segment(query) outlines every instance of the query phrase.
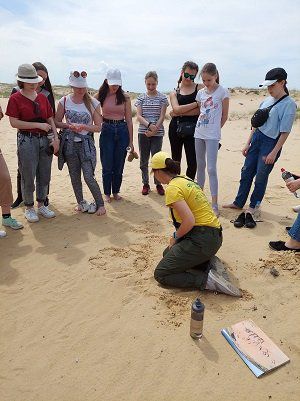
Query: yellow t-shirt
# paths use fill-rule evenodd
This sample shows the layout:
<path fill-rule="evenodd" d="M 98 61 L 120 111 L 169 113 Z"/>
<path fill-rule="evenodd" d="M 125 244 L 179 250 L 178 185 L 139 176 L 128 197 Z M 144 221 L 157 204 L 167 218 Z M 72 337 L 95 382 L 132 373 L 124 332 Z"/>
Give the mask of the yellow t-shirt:
<path fill-rule="evenodd" d="M 190 180 L 181 176 L 178 176 L 171 180 L 166 188 L 165 195 L 165 202 L 168 207 L 175 202 L 184 200 L 186 202 L 193 214 L 195 219 L 195 226 L 207 226 L 219 228 L 221 226 L 219 220 L 215 215 L 213 211 L 211 206 L 207 200 L 205 195 L 202 190 L 197 183 Z M 177 213 L 175 209 L 173 209 L 173 213 L 175 218 L 177 222 L 181 223 L 183 221 Z"/>

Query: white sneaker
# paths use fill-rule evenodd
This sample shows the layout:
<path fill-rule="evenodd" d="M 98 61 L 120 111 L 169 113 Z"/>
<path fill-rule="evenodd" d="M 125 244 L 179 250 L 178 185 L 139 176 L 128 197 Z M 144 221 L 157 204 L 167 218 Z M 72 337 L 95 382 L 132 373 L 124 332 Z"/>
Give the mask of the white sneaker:
<path fill-rule="evenodd" d="M 26 209 L 24 213 L 25 217 L 28 221 L 32 223 L 40 221 L 39 220 L 39 218 L 34 208 L 28 208 L 30 209 Z"/>
<path fill-rule="evenodd" d="M 44 217 L 50 219 L 48 218 L 52 218 L 55 217 L 55 213 L 49 209 L 49 207 L 42 205 L 44 206 L 39 207 L 38 210 L 38 214 L 42 215 Z"/>
<path fill-rule="evenodd" d="M 7 235 L 5 231 L 1 230 L 0 231 L 0 238 L 3 238 L 7 236 L 5 235 Z"/>
<path fill-rule="evenodd" d="M 222 276 L 215 270 L 210 269 L 212 270 L 209 271 L 206 287 L 207 291 L 208 290 L 214 291 L 237 297 L 241 297 L 241 293 L 239 289 L 233 285 Z"/>
<path fill-rule="evenodd" d="M 82 211 L 80 212 L 88 212 L 89 210 L 90 205 L 89 204 L 86 200 L 82 200 L 84 201 L 81 201 L 79 205 L 78 204 L 78 208 Z"/>
<path fill-rule="evenodd" d="M 95 202 L 93 202 L 89 205 L 88 212 L 88 213 L 92 214 L 96 213 L 97 209 Z"/>
<path fill-rule="evenodd" d="M 296 206 L 292 208 L 294 212 L 299 213 L 300 213 L 300 205 L 299 205 L 297 206 Z"/>

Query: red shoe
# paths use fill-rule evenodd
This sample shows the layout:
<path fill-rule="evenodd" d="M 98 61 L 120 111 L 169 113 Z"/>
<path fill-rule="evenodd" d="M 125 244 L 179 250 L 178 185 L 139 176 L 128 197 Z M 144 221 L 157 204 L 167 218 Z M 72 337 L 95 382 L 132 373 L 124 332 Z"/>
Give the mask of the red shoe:
<path fill-rule="evenodd" d="M 156 184 L 156 188 L 159 195 L 163 196 L 165 195 L 165 191 L 162 185 L 160 184 L 158 184 L 157 186 Z"/>
<path fill-rule="evenodd" d="M 148 195 L 150 192 L 150 188 L 149 184 L 144 184 L 143 187 L 142 191 L 142 195 Z"/>

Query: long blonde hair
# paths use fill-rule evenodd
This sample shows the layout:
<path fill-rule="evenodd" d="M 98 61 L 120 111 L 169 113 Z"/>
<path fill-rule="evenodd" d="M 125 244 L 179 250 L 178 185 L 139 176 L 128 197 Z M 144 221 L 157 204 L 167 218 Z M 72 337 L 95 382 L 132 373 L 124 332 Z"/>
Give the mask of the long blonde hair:
<path fill-rule="evenodd" d="M 83 101 L 85 105 L 92 117 L 93 119 L 93 114 L 95 110 L 95 108 L 92 102 L 92 98 L 90 94 L 86 91 L 86 92 L 83 97 Z M 92 110 L 93 107 L 93 112 Z"/>

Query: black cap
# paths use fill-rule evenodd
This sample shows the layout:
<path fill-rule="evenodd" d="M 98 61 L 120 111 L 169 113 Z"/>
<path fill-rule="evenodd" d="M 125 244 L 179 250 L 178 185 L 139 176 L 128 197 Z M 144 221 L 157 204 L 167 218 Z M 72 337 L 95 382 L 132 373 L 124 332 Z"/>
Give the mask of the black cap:
<path fill-rule="evenodd" d="M 287 79 L 287 75 L 286 71 L 282 68 L 281 67 L 277 67 L 268 71 L 265 77 L 265 81 L 261 84 L 259 85 L 260 87 L 265 86 L 269 86 L 276 82 L 277 81 L 281 80 L 285 80 Z"/>

